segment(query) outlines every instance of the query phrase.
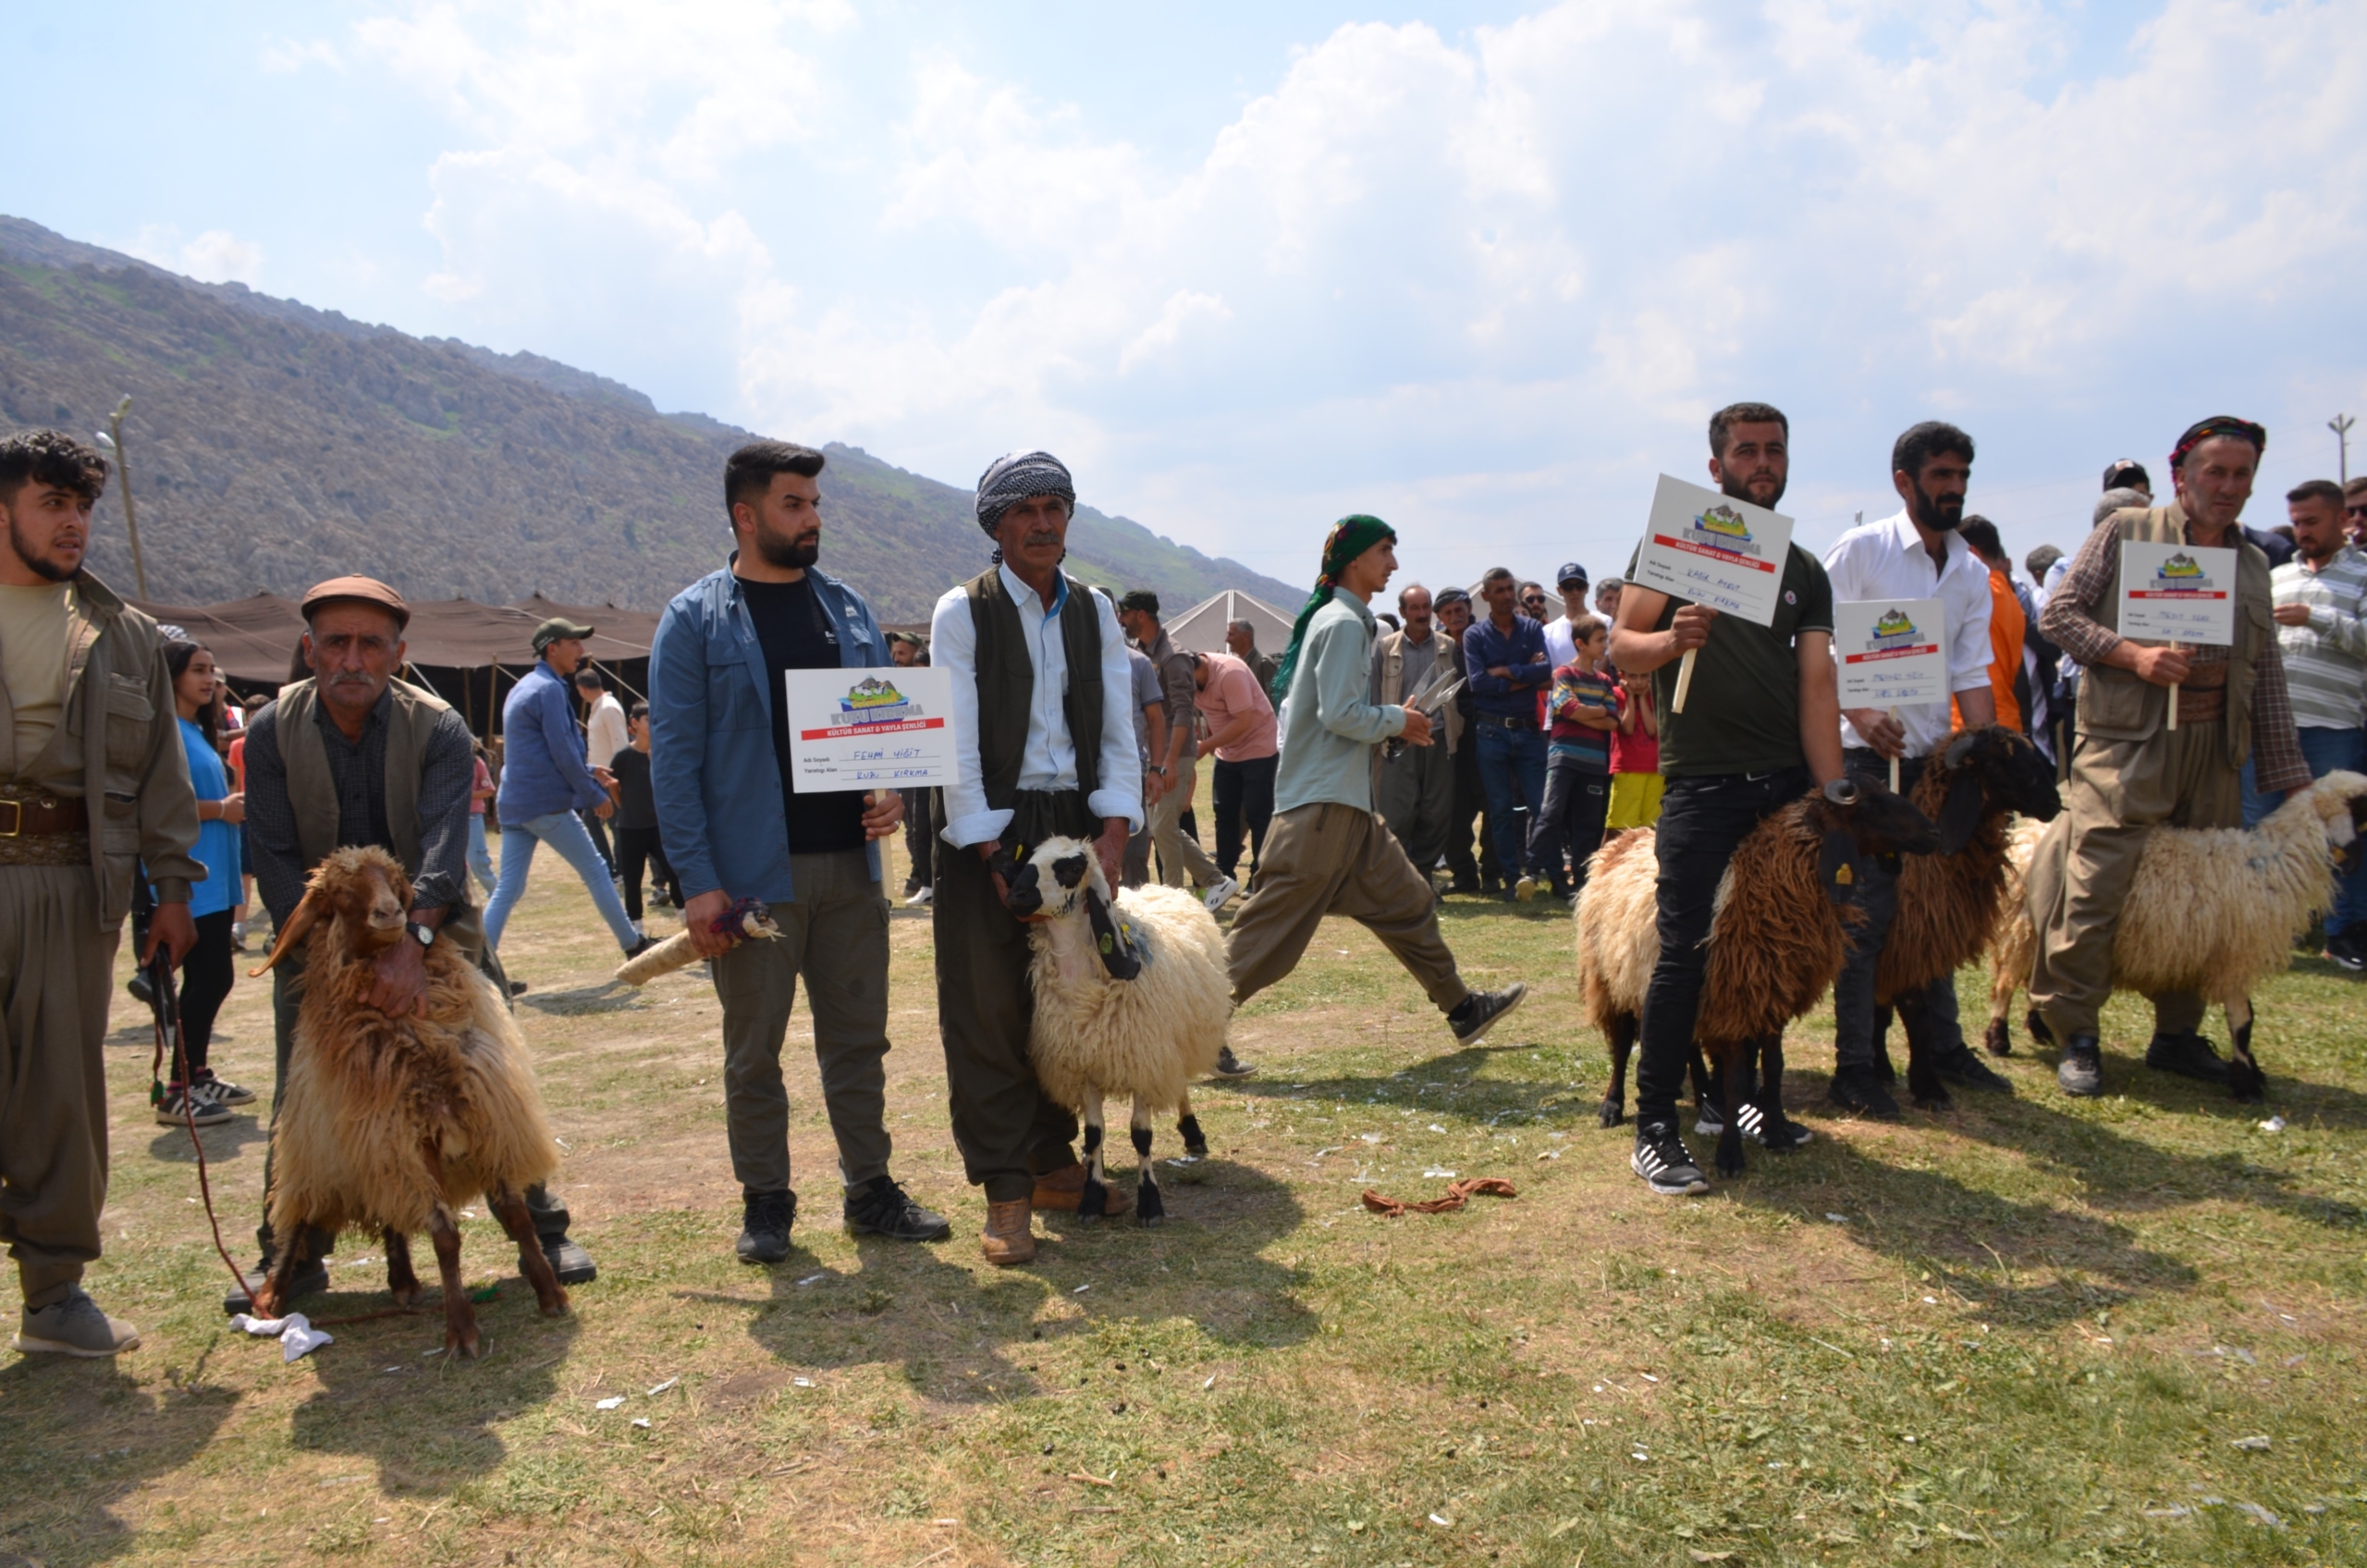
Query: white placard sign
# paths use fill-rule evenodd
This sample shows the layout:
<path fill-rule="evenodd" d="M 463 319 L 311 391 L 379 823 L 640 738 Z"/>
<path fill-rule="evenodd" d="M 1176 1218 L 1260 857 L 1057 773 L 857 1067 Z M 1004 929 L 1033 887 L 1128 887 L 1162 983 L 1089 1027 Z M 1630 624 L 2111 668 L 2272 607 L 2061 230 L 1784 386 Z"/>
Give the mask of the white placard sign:
<path fill-rule="evenodd" d="M 2238 567 L 2238 550 L 2128 541 L 2122 543 L 2119 631 L 2124 637 L 2192 644 L 2227 646 L 2233 640 L 2234 590 Z"/>
<path fill-rule="evenodd" d="M 1834 605 L 1834 650 L 1839 661 L 1839 698 L 1842 707 L 1891 707 L 1948 702 L 1950 696 L 1942 600 L 1932 598 L 1841 602 Z"/>
<path fill-rule="evenodd" d="M 800 790 L 852 790 L 950 785 L 956 779 L 950 671 L 933 668 L 884 668 L 788 670 L 784 674 L 795 783 Z"/>
<path fill-rule="evenodd" d="M 1642 586 L 1764 626 L 1773 623 L 1794 521 L 1781 514 L 1663 474 L 1660 479 L 1646 533 L 1637 558 L 1634 581 Z"/>

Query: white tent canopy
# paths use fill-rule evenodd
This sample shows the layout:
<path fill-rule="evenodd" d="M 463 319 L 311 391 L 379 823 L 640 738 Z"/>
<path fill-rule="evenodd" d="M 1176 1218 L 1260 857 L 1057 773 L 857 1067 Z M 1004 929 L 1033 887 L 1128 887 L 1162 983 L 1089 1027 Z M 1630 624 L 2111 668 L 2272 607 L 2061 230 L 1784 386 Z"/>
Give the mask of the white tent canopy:
<path fill-rule="evenodd" d="M 1184 613 L 1165 620 L 1165 628 L 1172 643 L 1178 648 L 1199 653 L 1226 652 L 1225 630 L 1233 619 L 1246 619 L 1255 630 L 1256 648 L 1262 653 L 1278 657 L 1289 643 L 1293 619 L 1245 593 L 1226 589 Z"/>

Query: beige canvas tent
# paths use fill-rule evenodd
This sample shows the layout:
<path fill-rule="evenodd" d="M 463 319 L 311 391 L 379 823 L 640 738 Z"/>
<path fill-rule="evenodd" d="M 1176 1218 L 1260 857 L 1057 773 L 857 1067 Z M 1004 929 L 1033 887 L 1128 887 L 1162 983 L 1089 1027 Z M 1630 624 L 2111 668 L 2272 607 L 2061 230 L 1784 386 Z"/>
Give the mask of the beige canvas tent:
<path fill-rule="evenodd" d="M 1246 619 L 1255 629 L 1257 650 L 1278 657 L 1288 644 L 1292 627 L 1291 618 L 1245 593 L 1227 589 L 1164 623 L 1171 643 L 1179 648 L 1202 653 L 1226 651 L 1225 631 L 1231 620 Z"/>

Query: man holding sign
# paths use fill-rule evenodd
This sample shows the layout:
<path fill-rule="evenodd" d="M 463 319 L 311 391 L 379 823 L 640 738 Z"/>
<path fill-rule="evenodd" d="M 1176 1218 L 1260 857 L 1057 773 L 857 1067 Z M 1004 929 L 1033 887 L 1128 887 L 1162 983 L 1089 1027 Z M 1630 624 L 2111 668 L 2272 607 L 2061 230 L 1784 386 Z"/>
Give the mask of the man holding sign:
<path fill-rule="evenodd" d="M 1653 1192 L 1668 1196 L 1704 1192 L 1708 1184 L 1678 1134 L 1674 1105 L 1690 1059 L 1716 889 L 1735 848 L 1761 819 L 1820 784 L 1846 792 L 1832 648 L 1833 592 L 1825 570 L 1813 556 L 1789 543 L 1789 521 L 1766 510 L 1782 498 L 1788 475 L 1788 423 L 1782 412 L 1763 403 L 1741 403 L 1722 410 L 1710 420 L 1710 474 L 1723 495 L 1751 509 L 1712 504 L 1689 521 L 1704 534 L 1726 533 L 1739 547 L 1724 550 L 1661 531 L 1662 507 L 1655 505 L 1654 527 L 1629 567 L 1610 645 L 1611 659 L 1625 671 L 1654 675 L 1665 789 L 1657 835 L 1659 954 L 1642 1011 L 1637 1085 L 1637 1140 L 1630 1166 Z M 1707 573 L 1699 594 L 1678 594 L 1669 571 Z M 1756 600 L 1735 591 L 1754 572 L 1766 580 Z M 1688 661 L 1695 667 L 1682 704 L 1677 701 L 1680 672 Z M 1723 613 L 1703 601 L 1711 593 L 1736 606 Z"/>
<path fill-rule="evenodd" d="M 2103 1094 L 2098 1017 L 2110 990 L 2110 955 L 2118 915 L 2151 827 L 2231 827 L 2241 824 L 2241 768 L 2251 756 L 2262 791 L 2284 791 L 2312 781 L 2298 739 L 2274 625 L 2269 562 L 2238 525 L 2266 439 L 2261 425 L 2224 415 L 2190 426 L 2170 455 L 2177 498 L 2170 507 L 2123 508 L 2103 519 L 2083 546 L 2042 614 L 2042 631 L 2084 668 L 2065 814 L 2051 826 L 2028 873 L 2029 903 L 2040 947 L 2030 987 L 2032 1002 L 2065 1049 L 2057 1075 L 2065 1093 L 2088 1097 Z M 2197 1030 L 2205 1004 L 2194 994 L 2153 997 L 2156 1028 L 2145 1058 L 2150 1068 L 2224 1084 L 2228 1067 Z M 2140 646 L 2142 631 L 2184 634 Z"/>
<path fill-rule="evenodd" d="M 914 1203 L 888 1173 L 891 1140 L 883 1123 L 889 959 L 888 913 L 877 840 L 896 831 L 904 809 L 898 790 L 800 789 L 794 766 L 787 677 L 791 670 L 890 667 L 890 655 L 869 606 L 854 589 L 819 571 L 821 453 L 779 441 L 757 441 L 734 451 L 725 469 L 725 496 L 737 546 L 729 564 L 676 595 L 661 618 L 650 658 L 651 777 L 662 833 L 684 895 L 684 926 L 710 965 L 722 1012 L 727 1136 L 745 1209 L 737 1255 L 748 1263 L 775 1264 L 787 1256 L 797 1202 L 790 1185 L 789 1107 L 779 1061 L 800 974 L 805 978 L 823 1093 L 838 1147 L 848 1230 L 909 1240 L 942 1239 L 949 1222 Z M 715 928 L 738 900 L 762 900 L 783 933 L 779 940 L 738 941 Z"/>
<path fill-rule="evenodd" d="M 1988 570 L 1959 534 L 1975 448 L 1968 435 L 1948 423 L 1924 421 L 1898 436 L 1892 456 L 1895 487 L 1905 505 L 1899 513 L 1845 532 L 1824 557 L 1835 597 L 1845 758 L 1853 775 L 1885 783 L 1895 765 L 1898 789 L 1910 790 L 1929 757 L 1951 734 L 1950 694 L 1960 702 L 1967 729 L 1985 727 L 1996 719 L 1988 672 L 1992 605 Z M 1848 957 L 1834 986 L 1835 1068 L 1829 1096 L 1838 1108 L 1891 1119 L 1899 1109 L 1875 1072 L 1875 975 L 1895 911 L 1897 862 L 1876 855 L 1861 862 L 1848 897 L 1864 916 L 1851 936 Z M 1966 1047 L 1959 1025 L 1953 976 L 1934 979 L 1919 997 L 1895 998 L 1902 1009 L 1920 1008 L 1931 1026 L 1940 1072 L 1957 1083 L 1997 1091 L 2010 1086 Z"/>

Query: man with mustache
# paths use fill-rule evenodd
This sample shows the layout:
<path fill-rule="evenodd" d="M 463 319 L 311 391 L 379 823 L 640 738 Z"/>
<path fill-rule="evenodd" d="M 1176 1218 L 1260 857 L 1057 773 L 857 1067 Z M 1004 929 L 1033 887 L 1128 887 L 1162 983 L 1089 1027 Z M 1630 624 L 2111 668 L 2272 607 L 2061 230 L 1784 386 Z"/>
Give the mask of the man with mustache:
<path fill-rule="evenodd" d="M 474 902 L 466 869 L 474 758 L 472 736 L 462 717 L 431 692 L 393 679 L 404 664 L 409 607 L 396 589 L 369 577 L 347 576 L 318 583 L 300 601 L 308 629 L 300 650 L 313 676 L 288 684 L 250 720 L 245 749 L 247 839 L 259 894 L 280 930 L 293 914 L 313 868 L 339 847 L 376 845 L 394 854 L 413 882 L 407 936 L 380 955 L 372 1005 L 393 1014 L 424 1004 L 424 949 L 438 939 L 453 943 L 499 987 L 508 985 Z M 335 1237 L 316 1231 L 299 1237 L 276 1237 L 267 1219 L 273 1165 L 266 1152 L 264 1219 L 256 1232 L 263 1258 L 242 1289 L 225 1296 L 225 1310 L 242 1312 L 282 1244 L 301 1248 L 293 1297 L 329 1289 L 325 1263 Z M 568 1237 L 569 1212 L 539 1185 L 523 1194 L 544 1249 L 563 1283 L 587 1282 L 597 1276 L 589 1253 Z M 306 955 L 299 949 L 273 970 L 276 1084 L 285 1084 Z"/>
<path fill-rule="evenodd" d="M 1846 531 L 1823 558 L 1836 601 L 1940 599 L 1945 626 L 1921 629 L 1944 637 L 1950 685 L 1968 729 L 1996 722 L 1994 698 L 1989 674 L 1993 594 L 1987 568 L 1959 532 L 1975 450 L 1971 436 L 1949 423 L 1927 420 L 1899 435 L 1891 456 L 1894 487 L 1905 505 L 1897 514 Z M 1862 859 L 1846 897 L 1864 915 L 1849 936 L 1848 956 L 1834 987 L 1835 1067 L 1828 1097 L 1835 1107 L 1886 1119 L 1898 1117 L 1898 1104 L 1877 1076 L 1875 976 L 1896 907 L 1896 862 L 1877 856 Z M 1911 790 L 1932 753 L 1945 743 L 1952 730 L 1950 703 L 1844 710 L 1841 731 L 1846 761 L 1854 776 L 1884 783 L 1890 759 L 1899 759 L 1901 790 Z M 1973 1088 L 2009 1092 L 2010 1084 L 1968 1050 L 1959 1027 L 1954 976 L 1933 979 L 1920 995 L 1896 998 L 1901 1012 L 1928 1019 L 1942 1076 Z"/>
<path fill-rule="evenodd" d="M 101 1215 L 107 1185 L 108 1121 L 102 1050 L 119 933 L 131 904 L 134 861 L 144 861 L 157 898 L 140 958 L 146 964 L 161 945 L 177 965 L 197 939 L 189 907 L 191 883 L 207 875 L 193 854 L 200 828 L 158 628 L 83 569 L 92 509 L 108 476 L 104 459 L 69 436 L 45 429 L 0 438 L 0 1232 L 18 1268 L 24 1304 L 15 1347 L 24 1353 L 103 1358 L 139 1345 L 137 1329 L 106 1315 L 80 1287 L 85 1267 L 101 1256 Z"/>
<path fill-rule="evenodd" d="M 884 1122 L 889 916 L 877 841 L 898 830 L 905 805 L 898 790 L 816 790 L 799 786 L 793 772 L 784 675 L 790 669 L 891 668 L 890 651 L 869 606 L 856 590 L 819 570 L 822 452 L 768 439 L 740 447 L 726 462 L 723 491 L 736 546 L 727 565 L 679 594 L 664 612 L 650 655 L 651 774 L 661 831 L 684 896 L 684 925 L 710 968 L 722 1011 L 727 1133 L 734 1173 L 743 1191 L 743 1228 L 735 1247 L 742 1261 L 770 1266 L 788 1256 L 796 1208 L 788 1145 L 789 1109 L 779 1059 L 800 975 L 805 983 L 823 1095 L 838 1149 L 847 1231 L 926 1242 L 949 1234 L 948 1221 L 914 1201 L 889 1173 L 891 1142 Z M 741 899 L 763 901 L 783 933 L 778 940 L 735 941 L 712 928 Z"/>
<path fill-rule="evenodd" d="M 1455 790 L 1456 750 L 1464 741 L 1462 711 L 1452 698 L 1433 717 L 1437 743 L 1382 753 L 1376 776 L 1375 807 L 1418 871 L 1428 879 L 1448 847 Z M 1410 583 L 1396 595 L 1403 630 L 1381 634 L 1374 643 L 1368 698 L 1378 705 L 1401 706 L 1435 677 L 1451 685 L 1460 672 L 1458 639 L 1439 635 L 1431 591 L 1421 583 Z"/>
<path fill-rule="evenodd" d="M 1626 672 L 1653 674 L 1665 789 L 1657 829 L 1659 952 L 1642 1012 L 1637 1085 L 1637 1136 L 1630 1166 L 1656 1194 L 1679 1195 L 1707 1192 L 1708 1183 L 1679 1136 L 1674 1105 L 1691 1055 L 1716 888 L 1737 845 L 1761 819 L 1820 784 L 1838 801 L 1854 797 L 1843 763 L 1832 638 L 1832 585 L 1817 558 L 1794 543 L 1783 570 L 1775 620 L 1766 628 L 1637 585 L 1632 557 L 1610 643 L 1611 659 Z M 1738 403 L 1717 411 L 1709 422 L 1710 475 L 1723 494 L 1767 508 L 1780 502 L 1788 479 L 1788 422 L 1781 411 L 1764 403 Z M 1674 685 L 1683 654 L 1699 651 L 1685 712 L 1674 712 Z M 1789 1148 L 1808 1140 L 1807 1131 L 1788 1121 L 1756 1133 L 1770 1147 Z"/>

